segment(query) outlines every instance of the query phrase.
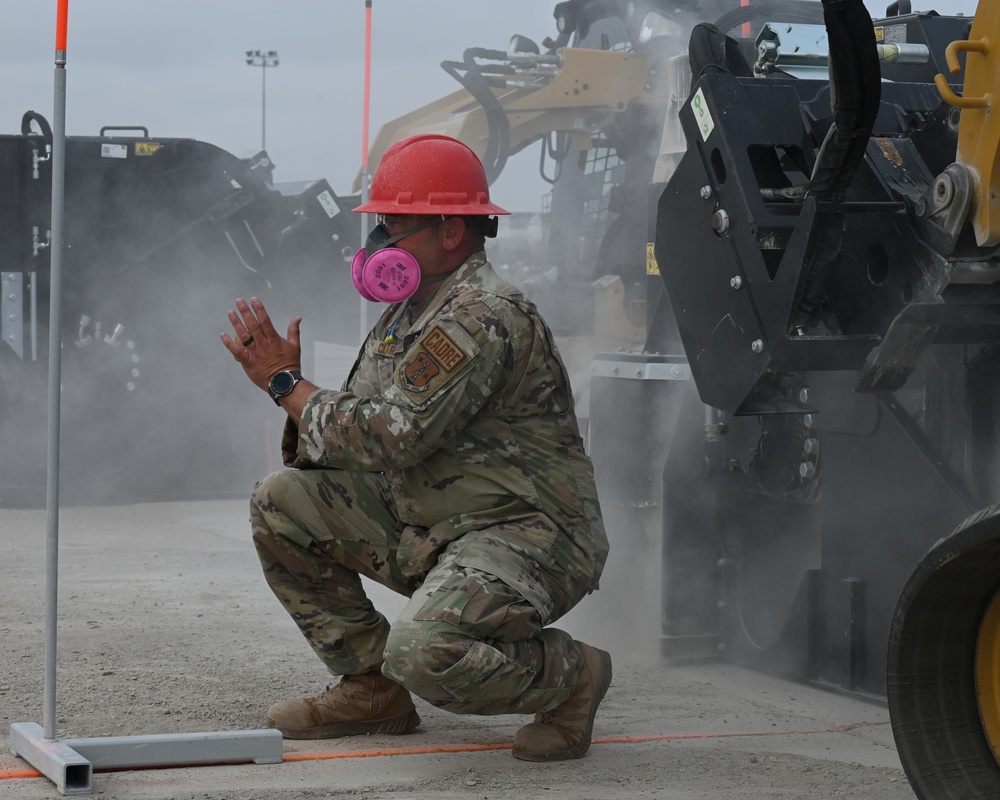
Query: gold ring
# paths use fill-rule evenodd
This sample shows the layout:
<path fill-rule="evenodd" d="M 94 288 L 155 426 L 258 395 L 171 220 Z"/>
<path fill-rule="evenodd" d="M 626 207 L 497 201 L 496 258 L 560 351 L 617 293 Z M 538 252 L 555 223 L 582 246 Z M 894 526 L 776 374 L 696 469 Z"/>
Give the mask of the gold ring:
<path fill-rule="evenodd" d="M 254 342 L 254 338 L 251 334 L 246 340 L 242 341 L 242 345 L 243 345 L 245 349 L 247 347 Z"/>

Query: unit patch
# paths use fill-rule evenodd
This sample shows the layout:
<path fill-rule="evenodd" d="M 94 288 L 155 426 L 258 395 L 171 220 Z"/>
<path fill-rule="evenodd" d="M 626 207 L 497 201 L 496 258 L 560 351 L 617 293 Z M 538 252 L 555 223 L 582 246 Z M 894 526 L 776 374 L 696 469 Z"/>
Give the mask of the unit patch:
<path fill-rule="evenodd" d="M 452 332 L 447 332 L 442 324 L 438 323 L 424 333 L 405 357 L 397 372 L 397 379 L 401 388 L 408 393 L 428 397 L 450 381 L 472 357 L 474 351 L 462 346 L 456 338 L 458 333 L 465 334 L 465 330 L 457 329 Z"/>
<path fill-rule="evenodd" d="M 431 380 L 441 372 L 438 364 L 426 353 L 421 351 L 410 361 L 403 364 L 403 377 L 407 390 L 421 392 L 426 391 Z"/>

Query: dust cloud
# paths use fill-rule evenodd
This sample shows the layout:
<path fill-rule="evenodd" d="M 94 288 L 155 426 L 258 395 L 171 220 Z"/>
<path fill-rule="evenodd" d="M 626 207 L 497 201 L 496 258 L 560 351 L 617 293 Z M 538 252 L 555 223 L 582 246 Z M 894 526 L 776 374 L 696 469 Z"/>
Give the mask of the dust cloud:
<path fill-rule="evenodd" d="M 243 161 L 212 146 L 188 140 L 172 140 L 144 158 L 102 159 L 96 139 L 69 142 L 67 185 L 66 282 L 63 304 L 63 434 L 62 483 L 66 502 L 91 504 L 248 495 L 256 479 L 280 466 L 278 448 L 281 420 L 269 399 L 250 384 L 217 338 L 229 326 L 225 316 L 235 297 L 261 296 L 281 331 L 293 315 L 302 314 L 306 357 L 330 345 L 341 363 L 357 345 L 362 322 L 344 257 L 358 237 L 357 217 L 344 208 L 335 225 L 306 213 L 304 205 L 270 184 L 266 160 Z M 645 269 L 649 180 L 660 149 L 659 120 L 628 113 L 603 131 L 594 150 L 577 153 L 555 135 L 543 143 L 542 169 L 553 179 L 551 214 L 516 214 L 501 221 L 501 236 L 486 249 L 501 275 L 524 288 L 555 332 L 568 367 L 588 440 L 604 439 L 593 451 L 612 550 L 600 591 L 585 600 L 564 622 L 582 636 L 644 658 L 657 656 L 662 588 L 662 467 L 678 411 L 673 399 L 642 395 L 653 386 L 630 387 L 632 396 L 617 398 L 618 381 L 595 389 L 590 376 L 591 359 L 599 352 L 642 349 L 648 308 Z M 31 374 L 30 402 L 12 402 L 1 433 L 4 451 L 23 454 L 16 471 L 0 480 L 8 489 L 44 488 L 44 363 L 17 365 Z M 686 87 L 684 53 L 689 25 L 662 42 L 675 86 Z M 633 461 L 632 483 L 623 483 L 617 460 L 623 452 Z M 39 278 L 39 327 L 44 329 L 45 287 Z M 325 384 L 338 385 L 343 376 L 342 363 Z M 35 210 L 43 231 L 48 226 L 41 207 Z M 38 342 L 39 362 L 44 362 L 47 342 Z M 636 409 L 650 409 L 639 424 Z M 599 419 L 594 395 L 602 394 Z"/>
<path fill-rule="evenodd" d="M 302 314 L 305 342 L 356 335 L 358 310 L 345 289 L 350 285 L 342 252 L 348 235 L 356 243 L 355 216 L 344 213 L 331 218 L 316 198 L 326 182 L 283 190 L 270 184 L 268 171 L 206 143 L 189 140 L 140 141 L 130 136 L 110 139 L 68 136 L 66 150 L 65 244 L 63 262 L 61 381 L 61 499 L 72 505 L 248 495 L 258 477 L 277 467 L 280 423 L 269 398 L 249 383 L 218 337 L 230 327 L 225 315 L 236 297 L 261 296 L 283 329 L 293 314 Z M 33 341 L 20 358 L 7 351 L 2 362 L 5 409 L 0 431 L 5 459 L 0 471 L 1 503 L 38 506 L 45 494 L 49 309 L 48 254 L 43 233 L 35 253 L 18 251 L 13 262 L 27 264 L 19 284 L 26 334 Z M 23 191 L 10 206 L 43 232 L 49 229 L 49 196 L 15 182 Z M 37 135 L 0 142 L 18 168 L 44 138 Z M 351 217 L 349 230 L 339 221 Z M 38 185 L 45 184 L 45 164 Z"/>

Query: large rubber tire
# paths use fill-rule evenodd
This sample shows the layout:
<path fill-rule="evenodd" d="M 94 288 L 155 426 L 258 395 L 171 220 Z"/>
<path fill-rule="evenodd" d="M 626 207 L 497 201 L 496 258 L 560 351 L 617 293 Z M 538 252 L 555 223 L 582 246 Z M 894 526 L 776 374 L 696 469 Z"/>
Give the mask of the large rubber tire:
<path fill-rule="evenodd" d="M 887 694 L 893 732 L 901 763 L 919 800 L 995 800 L 1000 797 L 1000 669 L 1000 504 L 984 509 L 965 520 L 950 536 L 939 541 L 920 562 L 903 588 L 891 626 L 887 658 Z"/>

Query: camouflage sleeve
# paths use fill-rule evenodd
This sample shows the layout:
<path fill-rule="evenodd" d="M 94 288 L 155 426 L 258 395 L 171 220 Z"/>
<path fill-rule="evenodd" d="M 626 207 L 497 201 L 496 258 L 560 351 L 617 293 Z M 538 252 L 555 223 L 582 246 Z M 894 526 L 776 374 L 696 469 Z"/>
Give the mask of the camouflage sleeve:
<path fill-rule="evenodd" d="M 281 440 L 281 451 L 282 463 L 287 467 L 300 469 L 321 468 L 327 465 L 312 461 L 300 454 L 299 449 L 300 438 L 298 425 L 292 417 L 287 417 L 283 428 Z M 370 393 L 375 393 L 371 382 L 377 374 L 377 370 L 370 374 L 365 369 L 366 365 L 363 356 L 365 348 L 363 346 L 341 388 L 340 393 L 346 393 L 351 386 L 356 391 L 368 389 Z M 315 393 L 314 397 L 326 397 L 337 393 L 328 391 Z"/>
<path fill-rule="evenodd" d="M 292 417 L 286 417 L 281 439 L 281 451 L 282 461 L 285 466 L 303 468 L 307 466 L 307 463 L 297 458 L 297 428 Z"/>
<path fill-rule="evenodd" d="M 448 443 L 476 415 L 503 384 L 506 369 L 512 362 L 510 339 L 506 327 L 497 320 L 482 321 L 461 308 L 452 314 L 435 319 L 397 362 L 392 380 L 381 393 L 364 396 L 349 392 L 320 391 L 312 395 L 305 406 L 299 428 L 298 457 L 323 466 L 370 471 L 393 470 L 414 465 Z"/>

